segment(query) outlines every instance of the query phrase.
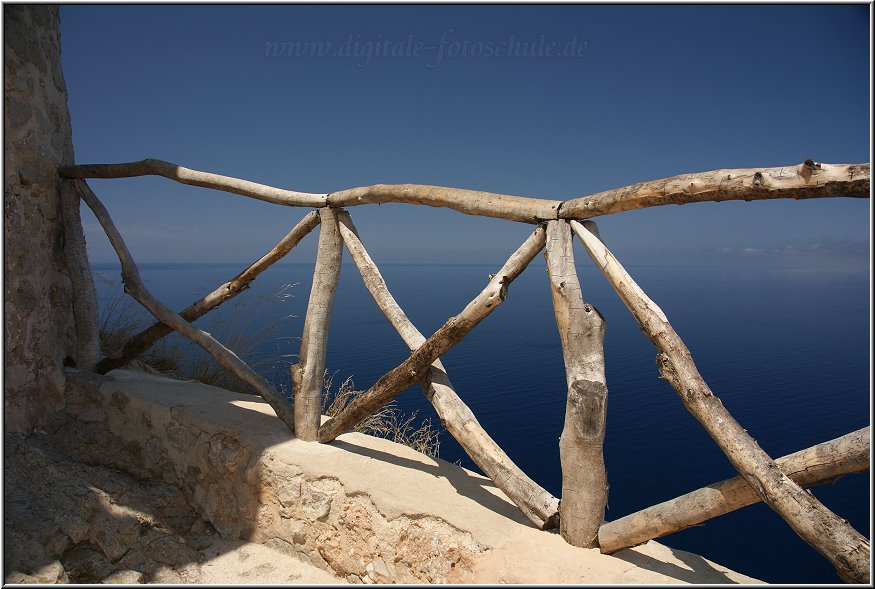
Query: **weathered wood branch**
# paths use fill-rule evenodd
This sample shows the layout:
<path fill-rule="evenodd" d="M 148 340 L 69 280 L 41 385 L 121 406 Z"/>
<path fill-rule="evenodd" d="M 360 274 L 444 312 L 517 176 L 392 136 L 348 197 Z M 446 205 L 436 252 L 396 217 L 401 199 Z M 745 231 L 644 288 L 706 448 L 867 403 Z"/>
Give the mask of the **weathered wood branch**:
<path fill-rule="evenodd" d="M 96 292 L 88 260 L 80 213 L 80 200 L 75 185 L 71 182 L 63 181 L 60 186 L 61 208 L 63 224 L 65 265 L 71 282 L 72 305 L 74 318 L 76 339 L 75 354 L 75 364 L 77 368 L 88 371 L 93 370 L 101 357 L 99 329 L 99 315 Z"/>
<path fill-rule="evenodd" d="M 440 360 L 436 359 L 432 364 L 425 379 L 421 384 L 424 393 L 434 407 L 443 425 L 458 442 L 472 460 L 520 509 L 539 529 L 555 527 L 558 516 L 559 501 L 525 474 L 494 441 L 483 428 L 470 409 L 457 395 Z M 427 340 L 407 317 L 390 292 L 383 277 L 361 242 L 349 213 L 342 211 L 339 216 L 341 234 L 348 250 L 361 274 L 366 287 L 385 316 L 412 353 Z"/>
<path fill-rule="evenodd" d="M 224 283 L 208 294 L 193 303 L 179 313 L 181 317 L 187 321 L 192 322 L 223 303 L 233 298 L 246 289 L 264 271 L 291 251 L 319 222 L 319 213 L 312 210 L 275 246 L 262 257 L 232 279 Z M 161 322 L 157 322 L 130 338 L 122 347 L 101 360 L 94 369 L 101 374 L 125 365 L 131 360 L 146 352 L 157 341 L 173 332 L 173 329 Z"/>
<path fill-rule="evenodd" d="M 251 387 L 273 408 L 276 415 L 294 432 L 294 414 L 292 406 L 262 377 L 245 363 L 235 354 L 205 332 L 196 328 L 155 298 L 146 288 L 141 278 L 137 267 L 127 247 L 104 206 L 84 181 L 79 180 L 77 185 L 81 197 L 93 212 L 106 233 L 120 260 L 125 291 L 141 304 L 156 318 L 198 345 L 215 358 L 217 362 L 239 379 Z"/>
<path fill-rule="evenodd" d="M 560 210 L 560 218 L 590 218 L 624 211 L 671 204 L 682 204 L 709 201 L 743 200 L 747 201 L 784 198 L 801 199 L 832 197 L 868 198 L 870 194 L 870 164 L 834 164 L 816 163 L 809 160 L 804 163 L 792 166 L 757 169 L 727 169 L 675 176 L 670 178 L 640 183 L 571 200 L 565 201 Z"/>
<path fill-rule="evenodd" d="M 326 195 L 290 191 L 231 177 L 188 169 L 169 162 L 153 159 L 146 159 L 138 162 L 114 164 L 98 164 L 66 166 L 59 167 L 59 174 L 65 178 L 75 179 L 96 178 L 123 178 L 150 175 L 161 176 L 185 184 L 208 188 L 241 195 L 276 204 L 290 206 L 321 207 L 326 205 Z"/>
<path fill-rule="evenodd" d="M 562 474 L 562 491 L 560 509 L 560 534 L 569 544 L 589 548 L 596 546 L 598 530 L 603 523 L 608 494 L 608 485 L 603 453 L 607 399 L 604 359 L 605 320 L 596 309 L 584 301 L 574 263 L 573 237 L 567 220 L 548 221 L 545 254 L 557 326 L 561 341 L 568 389 L 564 424 L 559 443 Z"/>
<path fill-rule="evenodd" d="M 868 584 L 870 573 L 870 554 L 869 541 L 845 521 L 840 518 L 788 477 L 731 415 L 701 377 L 687 348 L 659 308 L 640 288 L 591 229 L 593 223 L 572 221 L 572 227 L 597 265 L 659 351 L 657 361 L 662 377 L 674 387 L 685 406 L 707 431 L 741 475 L 765 502 L 783 518 L 800 537 L 826 557 L 835 566 L 842 579 Z"/>
<path fill-rule="evenodd" d="M 334 207 L 395 202 L 450 208 L 465 214 L 484 216 L 535 224 L 557 217 L 561 201 L 507 195 L 463 189 L 424 185 L 403 184 L 399 185 L 378 185 L 354 188 L 328 194 L 328 205 Z"/>
<path fill-rule="evenodd" d="M 611 553 L 700 524 L 705 521 L 762 501 L 743 477 L 739 476 L 706 486 L 681 496 L 604 524 L 599 530 L 598 538 L 601 552 Z M 777 459 L 776 463 L 784 473 L 798 484 L 806 487 L 828 482 L 847 474 L 868 470 L 870 459 L 870 428 L 866 427 L 841 437 L 825 442 Z"/>
<path fill-rule="evenodd" d="M 683 175 L 628 186 L 565 201 L 508 195 L 448 187 L 408 184 L 391 185 L 385 184 L 352 188 L 328 194 L 316 194 L 291 191 L 230 177 L 193 170 L 153 158 L 131 163 L 63 166 L 58 169 L 61 177 L 74 179 L 95 178 L 120 178 L 147 175 L 160 175 L 179 182 L 233 193 L 287 206 L 339 207 L 397 202 L 449 208 L 465 214 L 484 216 L 529 223 L 538 223 L 559 218 L 582 219 L 653 206 L 709 201 L 774 199 L 779 198 L 802 199 L 832 197 L 868 198 L 870 189 L 870 164 L 828 164 L 809 161 L 799 165 L 771 168 L 729 169 Z"/>
<path fill-rule="evenodd" d="M 339 278 L 343 247 L 338 226 L 336 210 L 325 207 L 319 210 L 321 224 L 318 249 L 309 301 L 304 324 L 298 363 L 291 367 L 291 377 L 295 400 L 295 430 L 297 438 L 307 441 L 317 441 L 320 423 L 325 370 L 327 341 L 333 305 Z"/>
<path fill-rule="evenodd" d="M 420 346 L 401 364 L 381 377 L 370 389 L 350 403 L 342 412 L 321 426 L 318 437 L 321 442 L 329 442 L 350 429 L 392 399 L 409 386 L 418 382 L 427 376 L 430 365 L 453 346 L 460 341 L 484 318 L 505 299 L 509 285 L 517 277 L 544 246 L 545 236 L 544 226 L 539 225 L 532 234 L 511 256 L 501 269 L 492 278 L 484 290 L 457 315 L 451 318 Z"/>

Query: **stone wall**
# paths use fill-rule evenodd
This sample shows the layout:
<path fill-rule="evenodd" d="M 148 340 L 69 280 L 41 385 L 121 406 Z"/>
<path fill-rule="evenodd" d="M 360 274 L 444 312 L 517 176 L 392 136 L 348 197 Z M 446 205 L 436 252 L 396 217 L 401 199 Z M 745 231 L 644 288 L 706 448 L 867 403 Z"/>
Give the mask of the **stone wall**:
<path fill-rule="evenodd" d="M 215 388 L 193 381 L 184 382 L 120 369 L 103 376 L 69 370 L 67 416 L 50 435 L 63 439 L 66 451 L 83 463 L 108 466 L 140 480 L 151 480 L 179 489 L 199 516 L 226 539 L 242 539 L 274 549 L 353 583 L 700 583 L 753 581 L 693 554 L 671 550 L 655 542 L 610 556 L 568 545 L 556 534 L 537 530 L 490 480 L 445 461 L 432 459 L 405 446 L 357 433 L 344 434 L 329 445 L 297 440 L 262 399 Z"/>
<path fill-rule="evenodd" d="M 439 517 L 425 513 L 400 514 L 380 508 L 367 492 L 346 486 L 340 477 L 303 466 L 288 453 L 264 447 L 253 433 L 265 429 L 245 420 L 252 419 L 285 429 L 280 421 L 260 413 L 247 416 L 247 397 L 191 382 L 183 383 L 159 377 L 114 370 L 110 377 L 71 371 L 67 408 L 71 419 L 51 434 L 63 438 L 70 454 L 87 463 L 105 465 L 144 480 L 153 478 L 181 489 L 200 515 L 225 538 L 238 538 L 261 544 L 296 557 L 354 583 L 429 583 L 462 582 L 471 579 L 473 558 L 486 550 L 467 533 Z M 290 438 L 288 443 L 308 451 L 337 449 Z M 221 423 L 223 413 L 233 421 Z"/>
<path fill-rule="evenodd" d="M 4 9 L 4 314 L 5 326 L 4 357 L 4 421 L 6 430 L 26 434 L 44 422 L 49 412 L 63 405 L 63 363 L 75 362 L 76 337 L 70 279 L 67 274 L 65 249 L 71 241 L 80 245 L 77 250 L 84 258 L 84 240 L 78 220 L 78 199 L 61 183 L 57 174 L 57 165 L 73 163 L 70 116 L 67 107 L 67 92 L 61 68 L 58 6 L 47 5 L 6 5 Z M 68 202 L 66 214 L 75 220 L 73 231 L 65 237 L 63 217 L 64 201 Z"/>

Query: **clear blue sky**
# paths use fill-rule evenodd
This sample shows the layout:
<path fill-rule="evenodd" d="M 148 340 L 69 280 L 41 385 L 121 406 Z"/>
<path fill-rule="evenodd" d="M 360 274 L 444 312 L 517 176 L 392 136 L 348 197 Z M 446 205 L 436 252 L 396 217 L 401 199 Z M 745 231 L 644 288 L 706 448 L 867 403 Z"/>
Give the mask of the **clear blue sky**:
<path fill-rule="evenodd" d="M 557 199 L 569 198 L 650 179 L 727 167 L 762 167 L 795 164 L 807 158 L 834 163 L 870 162 L 869 5 L 692 6 L 458 6 L 71 6 L 62 6 L 62 52 L 78 163 L 121 162 L 152 158 L 311 193 L 379 183 L 434 184 Z M 599 222 L 603 237 L 625 263 L 706 263 L 868 267 L 870 201 L 829 200 L 717 203 L 664 207 L 609 216 Z M 156 178 L 92 181 L 139 261 L 252 261 L 266 251 L 306 212 Z M 532 229 L 526 225 L 467 216 L 452 211 L 399 204 L 350 208 L 367 247 L 377 261 L 502 261 Z M 574 48 L 574 57 L 506 56 L 512 41 Z M 83 216 L 93 263 L 116 259 L 91 216 Z M 309 42 L 350 57 L 291 53 L 281 42 Z M 316 239 L 311 235 L 289 259 L 311 261 Z M 419 56 L 382 56 L 375 48 L 412 53 L 419 42 Z M 502 55 L 473 54 L 491 47 Z"/>

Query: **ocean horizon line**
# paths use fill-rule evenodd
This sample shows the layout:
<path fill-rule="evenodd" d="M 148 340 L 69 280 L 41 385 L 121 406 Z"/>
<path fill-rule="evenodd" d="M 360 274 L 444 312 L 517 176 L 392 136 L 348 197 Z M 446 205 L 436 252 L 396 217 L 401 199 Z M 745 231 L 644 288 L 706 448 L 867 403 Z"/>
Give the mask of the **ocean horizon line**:
<path fill-rule="evenodd" d="M 624 263 L 625 268 L 697 268 L 739 270 L 761 270 L 821 273 L 871 273 L 871 266 L 803 266 L 760 264 L 718 264 L 702 262 L 688 262 L 677 261 L 670 263 Z M 137 263 L 138 267 L 148 269 L 164 268 L 163 269 L 200 267 L 201 268 L 211 267 L 215 268 L 234 267 L 242 271 L 253 263 L 252 261 L 224 261 L 220 262 L 186 261 L 151 261 Z M 504 261 L 478 262 L 458 261 L 454 262 L 432 261 L 392 261 L 380 262 L 379 267 L 489 267 L 494 269 L 500 267 Z M 271 265 L 281 267 L 314 267 L 315 260 L 304 262 L 279 261 Z M 121 269 L 119 262 L 90 262 L 89 266 L 94 269 Z M 529 266 L 546 267 L 546 261 L 538 256 L 530 262 Z M 587 258 L 582 257 L 575 262 L 578 267 L 594 267 Z M 355 263 L 350 260 L 341 261 L 341 267 L 355 267 Z"/>

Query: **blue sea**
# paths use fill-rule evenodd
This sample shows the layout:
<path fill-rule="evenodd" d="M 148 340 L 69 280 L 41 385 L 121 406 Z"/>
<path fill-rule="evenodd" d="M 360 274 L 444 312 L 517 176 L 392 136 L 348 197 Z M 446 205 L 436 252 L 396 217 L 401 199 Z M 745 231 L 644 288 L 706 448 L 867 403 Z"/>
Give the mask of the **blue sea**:
<path fill-rule="evenodd" d="M 662 309 L 689 348 L 703 377 L 729 410 L 771 456 L 778 457 L 869 425 L 871 420 L 869 273 L 865 271 L 813 271 L 797 268 L 700 266 L 628 266 L 628 271 Z M 543 258 L 539 257 L 511 286 L 508 299 L 442 359 L 458 394 L 471 408 L 482 425 L 528 475 L 559 497 L 561 480 L 558 443 L 563 424 L 566 390 L 564 368 Z M 606 320 L 606 368 L 609 393 L 605 452 L 610 487 L 608 521 L 736 474 L 724 455 L 684 407 L 672 388 L 658 377 L 654 348 L 595 267 L 578 258 L 578 269 L 585 299 L 598 308 Z M 750 576 L 776 583 L 831 583 L 840 581 L 830 564 L 761 503 L 658 540 L 669 546 L 691 551 Z M 312 263 L 279 263 L 257 279 L 250 289 L 197 322 L 221 340 L 223 327 L 232 324 L 253 334 L 259 343 L 252 353 L 262 373 L 278 385 L 288 386 L 288 368 L 297 352 L 311 283 Z M 345 258 L 330 331 L 326 366 L 338 382 L 349 375 L 362 390 L 405 358 L 408 350 L 374 304 L 353 265 Z M 466 305 L 483 287 L 504 260 L 491 265 L 385 264 L 380 267 L 393 294 L 413 322 L 427 336 Z M 182 308 L 242 270 L 244 264 L 143 264 L 140 269 L 150 291 L 171 307 Z M 870 539 L 870 476 L 868 471 L 811 489 L 818 498 Z M 440 423 L 416 386 L 398 396 L 399 408 Z M 94 265 L 100 297 L 121 293 L 117 265 Z M 477 470 L 448 433 L 441 434 L 441 458 Z"/>

